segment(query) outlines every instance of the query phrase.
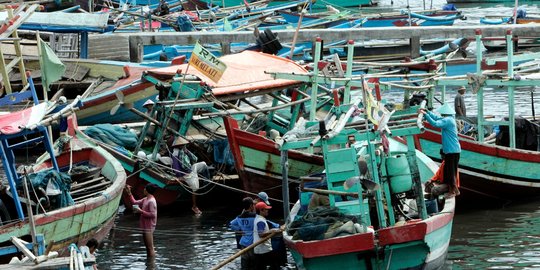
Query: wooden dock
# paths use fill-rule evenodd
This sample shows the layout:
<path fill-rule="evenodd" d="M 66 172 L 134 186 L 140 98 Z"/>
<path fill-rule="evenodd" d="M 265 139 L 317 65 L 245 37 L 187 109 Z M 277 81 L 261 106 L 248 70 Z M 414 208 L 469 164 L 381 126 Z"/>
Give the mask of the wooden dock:
<path fill-rule="evenodd" d="M 385 27 L 349 29 L 305 29 L 298 32 L 298 41 L 314 41 L 316 37 L 320 37 L 326 42 L 341 40 L 351 40 L 394 39 L 399 38 L 411 40 L 412 50 L 418 51 L 420 39 L 437 38 L 451 39 L 465 37 L 474 37 L 477 30 L 481 31 L 484 37 L 503 37 L 510 29 L 515 36 L 540 36 L 540 26 L 523 24 L 521 25 L 480 25 L 460 26 L 402 27 L 389 28 Z M 133 62 L 142 62 L 142 49 L 144 45 L 153 45 L 157 44 L 168 45 L 179 45 L 194 44 L 198 39 L 201 43 L 212 44 L 221 44 L 224 53 L 228 53 L 231 42 L 242 42 L 255 43 L 255 38 L 253 32 L 247 31 L 245 32 L 156 32 L 122 33 L 107 35 L 94 35 L 90 37 L 90 44 L 99 44 L 99 42 L 92 42 L 92 38 L 96 40 L 106 38 L 109 45 L 116 44 L 116 51 L 119 44 L 124 47 L 120 50 L 129 51 L 129 60 Z M 292 42 L 295 29 L 275 31 L 282 43 Z M 92 56 L 92 45 L 89 50 Z M 127 36 L 128 42 L 125 42 Z"/>

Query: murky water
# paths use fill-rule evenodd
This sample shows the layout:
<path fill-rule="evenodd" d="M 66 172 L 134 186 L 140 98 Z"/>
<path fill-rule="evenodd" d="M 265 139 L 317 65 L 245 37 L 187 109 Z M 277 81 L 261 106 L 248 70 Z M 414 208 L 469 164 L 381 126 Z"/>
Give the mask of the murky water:
<path fill-rule="evenodd" d="M 158 213 L 158 224 L 154 235 L 157 254 L 156 259 L 150 262 L 146 261 L 146 253 L 141 234 L 137 231 L 138 217 L 129 213 L 120 213 L 116 220 L 116 225 L 111 232 L 109 238 L 103 242 L 103 248 L 98 251 L 98 264 L 100 269 L 193 269 L 204 270 L 209 269 L 230 257 L 237 252 L 234 233 L 228 229 L 228 223 L 240 213 L 242 195 L 223 190 L 215 190 L 210 194 L 201 198 L 198 203 L 203 212 L 202 216 L 196 216 L 191 212 L 189 203 L 180 203 L 166 209 L 160 209 Z M 270 214 L 270 219 L 279 222 L 281 215 L 281 205 L 276 205 Z M 220 269 L 240 269 L 240 261 L 237 259 Z"/>
<path fill-rule="evenodd" d="M 185 205 L 177 212 L 160 214 L 155 239 L 158 255 L 154 263 L 147 267 L 145 252 L 140 235 L 133 230 L 137 225 L 137 218 L 131 215 L 118 215 L 117 225 L 103 249 L 99 251 L 98 259 L 100 268 L 109 269 L 209 269 L 236 252 L 234 236 L 227 228 L 227 223 L 238 214 L 240 197 L 234 194 L 221 202 L 206 205 L 203 216 L 196 218 L 189 211 L 189 206 Z M 536 202 L 529 202 L 486 210 L 482 208 L 470 209 L 466 206 L 459 206 L 455 218 L 451 245 L 447 265 L 447 269 L 540 269 L 540 204 Z M 512 5 L 502 5 L 485 5 L 481 8 L 469 5 L 458 6 L 469 19 L 465 21 L 458 21 L 457 24 L 478 24 L 479 19 L 489 14 L 511 15 L 513 10 Z M 499 118 L 507 114 L 508 108 L 506 89 L 492 89 L 485 99 L 487 105 L 485 113 Z M 532 115 L 531 90 L 536 96 L 536 114 L 540 109 L 539 89 L 516 89 L 516 112 L 521 115 Z M 383 0 L 378 10 L 387 11 L 404 7 L 409 3 L 411 9 L 423 8 L 423 1 L 415 1 L 395 0 L 392 7 L 389 0 Z M 465 98 L 469 114 L 476 115 L 476 98 L 469 91 Z M 521 4 L 530 15 L 539 11 L 534 1 Z M 221 269 L 239 269 L 239 259 Z M 446 100 L 453 102 L 455 91 L 448 89 Z M 432 8 L 441 8 L 445 1 L 434 0 Z M 277 219 L 281 211 L 278 207 L 274 214 Z M 426 6 L 430 8 L 431 1 L 426 1 Z"/>
<path fill-rule="evenodd" d="M 452 239 L 450 246 L 449 259 L 454 269 L 540 269 L 540 204 L 535 201 L 530 203 L 511 205 L 505 207 L 486 210 L 479 209 L 459 211 L 455 217 Z"/>
<path fill-rule="evenodd" d="M 241 195 L 216 189 L 213 193 L 202 198 L 201 207 L 204 213 L 199 217 L 195 217 L 190 210 L 189 204 L 180 204 L 168 209 L 160 209 L 155 237 L 157 256 L 154 261 L 148 262 L 141 236 L 137 231 L 138 217 L 131 214 L 120 213 L 117 218 L 113 230 L 97 254 L 99 269 L 209 269 L 236 253 L 234 235 L 227 227 L 228 222 L 239 213 Z M 471 209 L 467 206 L 460 205 L 458 200 L 458 210 L 455 217 L 452 238 L 448 260 L 448 269 L 540 269 L 540 203 L 532 202 L 495 207 L 487 210 L 483 208 Z M 457 24 L 477 24 L 480 18 L 488 14 L 508 15 L 512 13 L 512 5 L 483 6 L 480 10 L 476 5 L 458 6 L 468 18 L 467 22 L 458 20 Z M 493 89 L 486 97 L 486 113 L 499 117 L 506 115 L 508 102 L 505 89 Z M 532 115 L 531 91 L 538 96 L 540 89 L 516 89 L 516 111 L 522 115 Z M 413 0 L 395 0 L 391 6 L 389 0 L 382 0 L 379 10 L 399 9 L 409 4 L 412 9 L 423 8 L 423 1 Z M 465 97 L 469 114 L 476 114 L 476 100 L 470 92 Z M 530 14 L 538 12 L 538 6 L 530 1 L 522 4 Z M 427 8 L 440 8 L 446 2 L 442 0 L 435 0 L 431 6 L 431 1 L 425 1 Z M 280 218 L 281 210 L 280 206 L 276 206 L 272 213 L 274 221 Z M 221 269 L 240 269 L 238 259 Z M 449 90 L 446 99 L 452 101 L 456 91 Z M 537 114 L 540 109 L 540 97 L 536 97 Z"/>

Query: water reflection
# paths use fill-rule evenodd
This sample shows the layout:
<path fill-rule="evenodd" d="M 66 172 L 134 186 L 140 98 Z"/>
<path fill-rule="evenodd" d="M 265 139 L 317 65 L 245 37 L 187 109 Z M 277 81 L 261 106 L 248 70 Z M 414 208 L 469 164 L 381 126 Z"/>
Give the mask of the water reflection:
<path fill-rule="evenodd" d="M 453 233 L 450 248 L 449 259 L 453 264 L 453 269 L 540 269 L 540 210 L 537 203 L 532 202 L 527 204 L 515 205 L 499 209 L 487 210 L 461 211 L 455 216 Z"/>
<path fill-rule="evenodd" d="M 137 232 L 138 217 L 130 214 L 120 214 L 108 240 L 104 243 L 104 247 L 98 253 L 98 264 L 101 269 L 195 269 L 206 270 L 231 256 L 236 252 L 234 234 L 226 228 L 228 223 L 236 214 L 237 205 L 217 205 L 205 210 L 202 216 L 196 218 L 190 211 L 163 211 L 158 214 L 158 224 L 154 236 L 157 257 L 153 260 L 147 261 L 146 253 L 141 234 Z M 234 261 L 221 269 L 239 269 L 239 261 Z"/>

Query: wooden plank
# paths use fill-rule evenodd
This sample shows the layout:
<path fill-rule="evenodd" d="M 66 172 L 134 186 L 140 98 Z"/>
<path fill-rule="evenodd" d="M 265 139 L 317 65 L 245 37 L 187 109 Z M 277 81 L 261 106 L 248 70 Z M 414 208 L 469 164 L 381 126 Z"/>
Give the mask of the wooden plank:
<path fill-rule="evenodd" d="M 92 190 L 98 188 L 106 187 L 106 186 L 111 184 L 111 182 L 104 182 L 94 185 L 79 189 L 75 191 L 70 192 L 70 194 L 73 196 L 77 196 L 75 195 L 79 194 L 91 191 Z"/>
<path fill-rule="evenodd" d="M 74 201 L 78 203 L 79 203 L 86 200 L 94 197 L 97 196 L 102 195 L 100 194 L 104 191 L 100 190 L 99 191 L 85 195 L 73 198 Z"/>
<path fill-rule="evenodd" d="M 65 64 L 66 68 L 64 75 L 61 77 L 71 80 L 78 81 L 78 82 L 83 80 L 88 74 L 90 70 L 90 68 L 83 66 L 71 63 L 67 63 Z"/>
<path fill-rule="evenodd" d="M 302 29 L 298 31 L 297 41 L 313 41 L 317 36 L 328 42 L 342 40 L 356 40 L 360 39 L 367 40 L 378 39 L 380 40 L 400 38 L 409 39 L 416 36 L 423 39 L 432 38 L 454 38 L 471 37 L 475 36 L 476 30 L 480 29 L 485 37 L 504 36 L 508 30 L 512 30 L 514 35 L 521 36 L 540 36 L 540 27 L 526 24 L 516 25 L 469 25 L 465 26 L 457 25 L 451 27 L 445 26 L 401 27 L 382 27 L 347 29 Z M 168 45 L 181 44 L 193 44 L 195 40 L 199 40 L 202 44 L 211 44 L 239 42 L 254 42 L 253 34 L 248 31 L 243 32 L 164 32 L 156 33 L 152 32 L 126 33 L 120 33 L 109 36 L 119 39 L 129 38 L 129 51 L 132 62 L 142 62 L 142 46 L 156 44 Z M 295 29 L 275 30 L 278 35 L 281 42 L 291 42 L 295 34 Z"/>
<path fill-rule="evenodd" d="M 77 183 L 72 185 L 71 187 L 71 191 L 73 191 L 81 188 L 82 187 L 99 182 L 101 182 L 106 178 L 102 176 L 94 179 L 83 181 L 77 182 Z"/>

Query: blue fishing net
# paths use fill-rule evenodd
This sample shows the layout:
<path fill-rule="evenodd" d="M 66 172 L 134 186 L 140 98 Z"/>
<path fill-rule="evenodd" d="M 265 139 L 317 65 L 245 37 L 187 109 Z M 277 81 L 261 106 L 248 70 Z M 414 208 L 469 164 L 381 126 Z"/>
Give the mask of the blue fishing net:
<path fill-rule="evenodd" d="M 46 189 L 50 181 L 51 185 L 49 189 L 52 189 L 58 191 L 58 195 L 48 195 L 51 203 L 51 209 L 56 209 L 75 204 L 74 201 L 70 194 L 71 184 L 71 177 L 66 173 L 60 172 L 53 170 L 45 170 L 47 171 L 42 171 L 28 175 L 28 178 L 32 186 L 36 189 L 41 188 Z M 17 186 L 22 188 L 22 181 L 17 182 Z"/>
<path fill-rule="evenodd" d="M 137 141 L 137 136 L 133 133 L 128 130 L 121 127 L 110 124 L 97 124 L 93 126 L 88 128 L 83 132 L 92 138 L 100 141 L 106 144 L 131 149 L 135 148 Z"/>

